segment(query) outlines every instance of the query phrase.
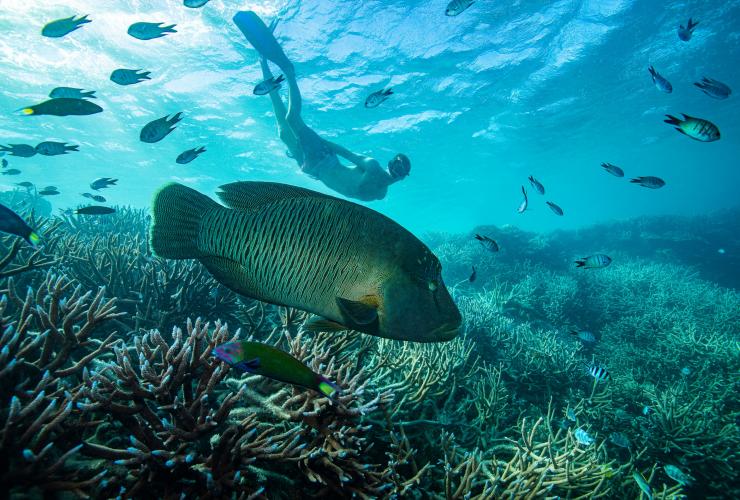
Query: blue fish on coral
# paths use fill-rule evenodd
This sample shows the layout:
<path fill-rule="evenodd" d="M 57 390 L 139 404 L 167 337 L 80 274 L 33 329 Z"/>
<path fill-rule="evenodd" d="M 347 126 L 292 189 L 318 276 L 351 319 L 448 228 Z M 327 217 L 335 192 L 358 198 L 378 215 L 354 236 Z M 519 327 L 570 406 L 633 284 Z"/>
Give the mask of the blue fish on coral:
<path fill-rule="evenodd" d="M 335 397 L 340 391 L 339 386 L 313 371 L 299 360 L 287 353 L 263 343 L 247 341 L 225 343 L 214 348 L 214 355 L 222 361 L 243 372 L 261 375 L 283 382 L 307 388 L 329 397 Z"/>
<path fill-rule="evenodd" d="M 127 33 L 131 36 L 140 40 L 150 40 L 166 36 L 168 34 L 177 32 L 174 28 L 177 24 L 173 24 L 165 26 L 163 22 L 156 23 L 138 22 L 129 26 Z"/>
<path fill-rule="evenodd" d="M 46 37 L 55 38 L 60 38 L 78 29 L 83 25 L 92 21 L 85 15 L 77 19 L 75 15 L 73 16 L 49 22 L 42 29 L 41 34 Z"/>

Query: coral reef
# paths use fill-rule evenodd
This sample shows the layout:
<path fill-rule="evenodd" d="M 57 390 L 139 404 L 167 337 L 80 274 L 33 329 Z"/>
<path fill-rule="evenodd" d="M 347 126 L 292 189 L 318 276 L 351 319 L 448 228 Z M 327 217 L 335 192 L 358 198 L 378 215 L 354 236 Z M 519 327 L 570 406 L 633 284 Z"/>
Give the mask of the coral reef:
<path fill-rule="evenodd" d="M 740 298 L 737 292 L 702 280 L 693 269 L 676 262 L 646 260 L 623 249 L 610 268 L 586 272 L 567 265 L 581 250 L 568 244 L 585 238 L 583 234 L 534 236 L 512 228 L 484 228 L 501 242 L 502 251 L 494 255 L 467 237 L 435 235 L 429 241 L 443 262 L 447 281 L 464 317 L 464 334 L 445 344 L 412 344 L 352 333 L 314 334 L 303 329 L 307 314 L 239 297 L 217 283 L 197 262 L 159 260 L 148 251 L 146 212 L 120 207 L 114 216 L 88 219 L 69 215 L 40 222 L 46 245 L 35 250 L 9 236 L 0 237 L 0 450 L 0 490 L 12 497 L 235 498 L 356 497 L 361 498 L 637 498 L 641 492 L 632 474 L 639 471 L 657 498 L 738 496 L 740 398 L 736 378 L 740 368 Z M 287 352 L 342 387 L 335 398 L 232 369 L 210 354 L 215 346 L 236 339 L 265 342 Z M 612 377 L 597 381 L 585 368 L 593 363 L 606 367 Z M 567 331 L 587 328 L 598 340 L 587 344 Z M 678 483 L 673 467 L 693 479 Z M 467 279 L 474 264 L 479 278 L 472 284 Z"/>

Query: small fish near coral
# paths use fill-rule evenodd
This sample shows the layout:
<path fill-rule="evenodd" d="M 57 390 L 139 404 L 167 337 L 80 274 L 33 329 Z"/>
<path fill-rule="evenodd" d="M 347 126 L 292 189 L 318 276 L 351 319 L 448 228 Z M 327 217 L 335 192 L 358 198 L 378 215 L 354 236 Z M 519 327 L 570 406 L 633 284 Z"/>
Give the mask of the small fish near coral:
<path fill-rule="evenodd" d="M 283 351 L 263 343 L 248 341 L 231 342 L 214 347 L 213 354 L 220 360 L 243 372 L 260 375 L 286 383 L 311 389 L 330 398 L 334 398 L 341 393 L 340 387 L 326 378 L 314 372 L 307 366 L 291 355 Z"/>
<path fill-rule="evenodd" d="M 604 254 L 597 254 L 579 259 L 575 261 L 575 263 L 577 268 L 590 269 L 594 269 L 607 268 L 612 262 L 612 258 Z"/>

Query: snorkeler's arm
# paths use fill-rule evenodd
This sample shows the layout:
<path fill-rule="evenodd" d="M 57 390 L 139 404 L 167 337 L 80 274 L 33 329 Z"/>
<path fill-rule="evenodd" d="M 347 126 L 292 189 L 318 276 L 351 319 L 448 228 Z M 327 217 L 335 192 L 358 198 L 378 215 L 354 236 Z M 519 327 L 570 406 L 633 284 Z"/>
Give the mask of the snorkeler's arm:
<path fill-rule="evenodd" d="M 372 161 L 372 159 L 368 157 L 354 153 L 345 148 L 344 147 L 326 140 L 324 140 L 326 145 L 333 153 L 346 159 L 354 164 L 359 168 L 363 170 L 366 168 L 368 161 Z"/>

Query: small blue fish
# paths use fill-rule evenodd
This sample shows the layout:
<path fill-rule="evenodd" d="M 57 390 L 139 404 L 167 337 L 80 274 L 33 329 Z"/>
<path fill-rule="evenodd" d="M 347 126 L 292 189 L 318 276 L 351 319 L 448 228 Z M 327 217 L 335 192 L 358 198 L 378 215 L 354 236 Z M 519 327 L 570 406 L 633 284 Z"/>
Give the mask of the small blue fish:
<path fill-rule="evenodd" d="M 584 330 L 584 331 L 571 330 L 569 333 L 575 336 L 585 343 L 593 343 L 597 342 L 597 338 L 595 337 L 593 333 Z"/>
<path fill-rule="evenodd" d="M 38 144 L 35 148 L 37 153 L 46 156 L 53 156 L 67 154 L 71 151 L 79 151 L 79 145 L 66 145 L 68 144 L 63 142 L 49 141 L 45 141 Z"/>
<path fill-rule="evenodd" d="M 91 183 L 90 186 L 91 189 L 96 191 L 101 189 L 111 187 L 109 186 L 116 185 L 118 179 L 110 178 L 98 178 Z"/>
<path fill-rule="evenodd" d="M 49 97 L 54 98 L 72 98 L 77 99 L 92 98 L 96 98 L 95 91 L 85 91 L 82 89 L 67 87 L 56 87 L 49 93 Z"/>
<path fill-rule="evenodd" d="M 549 201 L 546 202 L 546 203 L 556 215 L 561 216 L 565 215 L 561 207 L 554 203 Z"/>
<path fill-rule="evenodd" d="M 624 177 L 624 171 L 619 167 L 610 163 L 602 163 L 601 166 L 609 173 L 617 177 Z"/>
<path fill-rule="evenodd" d="M 271 77 L 259 83 L 255 86 L 253 90 L 253 94 L 260 96 L 266 95 L 275 90 L 280 88 L 282 82 L 286 79 L 282 74 L 277 77 Z"/>
<path fill-rule="evenodd" d="M 125 69 L 117 69 L 112 72 L 110 76 L 110 80 L 122 86 L 131 85 L 147 80 L 150 80 L 150 72 L 139 69 Z"/>
<path fill-rule="evenodd" d="M 17 169 L 7 169 L 0 172 L 1 175 L 17 175 L 21 174 L 21 171 Z"/>
<path fill-rule="evenodd" d="M 689 486 L 693 483 L 693 478 L 689 475 L 680 470 L 679 468 L 673 465 L 665 465 L 664 469 L 667 475 L 672 479 L 676 481 L 683 486 Z"/>
<path fill-rule="evenodd" d="M 150 40 L 165 36 L 169 33 L 176 33 L 177 31 L 173 29 L 177 24 L 172 24 L 164 27 L 162 22 L 156 23 L 138 22 L 129 26 L 127 33 L 131 36 L 140 40 Z"/>
<path fill-rule="evenodd" d="M 642 410 L 642 414 L 645 416 L 649 415 L 651 412 L 652 411 L 650 407 L 646 405 L 645 405 Z"/>
<path fill-rule="evenodd" d="M 8 164 L 7 158 L 6 160 L 4 157 L 0 163 L 0 166 L 3 168 L 7 168 Z"/>
<path fill-rule="evenodd" d="M 694 30 L 699 23 L 693 21 L 690 17 L 686 27 L 680 24 L 678 31 L 678 36 L 680 40 L 687 42 L 691 39 Z"/>
<path fill-rule="evenodd" d="M 449 17 L 453 17 L 458 15 L 469 8 L 473 4 L 475 0 L 451 0 L 448 4 L 445 11 L 445 15 Z"/>
<path fill-rule="evenodd" d="M 93 200 L 99 203 L 105 203 L 106 201 L 105 197 L 104 197 L 100 195 L 96 195 L 89 193 L 82 193 L 82 196 Z"/>
<path fill-rule="evenodd" d="M 528 178 L 530 182 L 530 183 L 540 195 L 544 195 L 545 193 L 545 189 L 544 187 L 537 179 L 530 175 Z"/>
<path fill-rule="evenodd" d="M 207 4 L 209 0 L 184 0 L 183 4 L 185 7 L 192 8 L 198 8 L 202 7 Z"/>
<path fill-rule="evenodd" d="M 722 100 L 727 99 L 730 95 L 732 91 L 728 85 L 710 78 L 704 77 L 701 82 L 694 83 L 694 85 L 707 95 L 715 99 Z"/>
<path fill-rule="evenodd" d="M 147 143 L 155 143 L 160 141 L 163 139 L 176 128 L 175 125 L 181 120 L 182 114 L 181 112 L 177 112 L 170 118 L 168 118 L 169 115 L 153 120 L 143 127 L 140 133 L 140 141 Z"/>
<path fill-rule="evenodd" d="M 660 178 L 652 176 L 642 176 L 630 180 L 631 183 L 634 183 L 650 189 L 658 189 L 666 185 L 665 181 Z"/>
<path fill-rule="evenodd" d="M 367 108 L 374 108 L 378 106 L 383 102 L 389 98 L 389 96 L 393 94 L 392 88 L 388 88 L 373 92 L 366 99 L 364 105 Z"/>
<path fill-rule="evenodd" d="M 578 428 L 574 433 L 575 438 L 579 444 L 586 446 L 593 444 L 594 438 L 589 435 L 587 431 L 582 428 Z"/>
<path fill-rule="evenodd" d="M 25 144 L 9 144 L 8 146 L 4 146 L 0 145 L 0 152 L 8 152 L 12 156 L 27 158 L 31 157 L 37 154 L 36 149 L 32 146 Z M 7 166 L 7 160 L 6 163 L 4 166 Z"/>
<path fill-rule="evenodd" d="M 656 87 L 661 91 L 668 94 L 672 93 L 672 86 L 668 80 L 661 75 L 655 70 L 653 66 L 649 66 L 649 71 L 652 77 L 653 82 Z"/>
<path fill-rule="evenodd" d="M 475 282 L 477 278 L 477 272 L 475 267 L 473 265 L 472 268 L 472 272 L 468 280 L 471 283 Z"/>
<path fill-rule="evenodd" d="M 192 161 L 198 157 L 202 153 L 206 151 L 205 147 L 201 146 L 201 147 L 190 149 L 185 151 L 178 155 L 176 159 L 176 163 L 181 164 L 186 164 Z"/>
<path fill-rule="evenodd" d="M 577 268 L 590 269 L 595 269 L 608 267 L 611 264 L 612 260 L 610 257 L 604 254 L 598 254 L 579 259 L 575 261 Z"/>
<path fill-rule="evenodd" d="M 566 415 L 567 419 L 571 421 L 576 422 L 577 418 L 577 416 L 574 409 L 572 408 L 568 408 L 566 411 Z"/>
<path fill-rule="evenodd" d="M 48 23 L 42 28 L 41 34 L 46 37 L 55 38 L 60 38 L 76 30 L 86 23 L 90 23 L 91 19 L 87 19 L 87 14 L 75 20 L 76 15 L 68 18 L 59 19 Z"/>

